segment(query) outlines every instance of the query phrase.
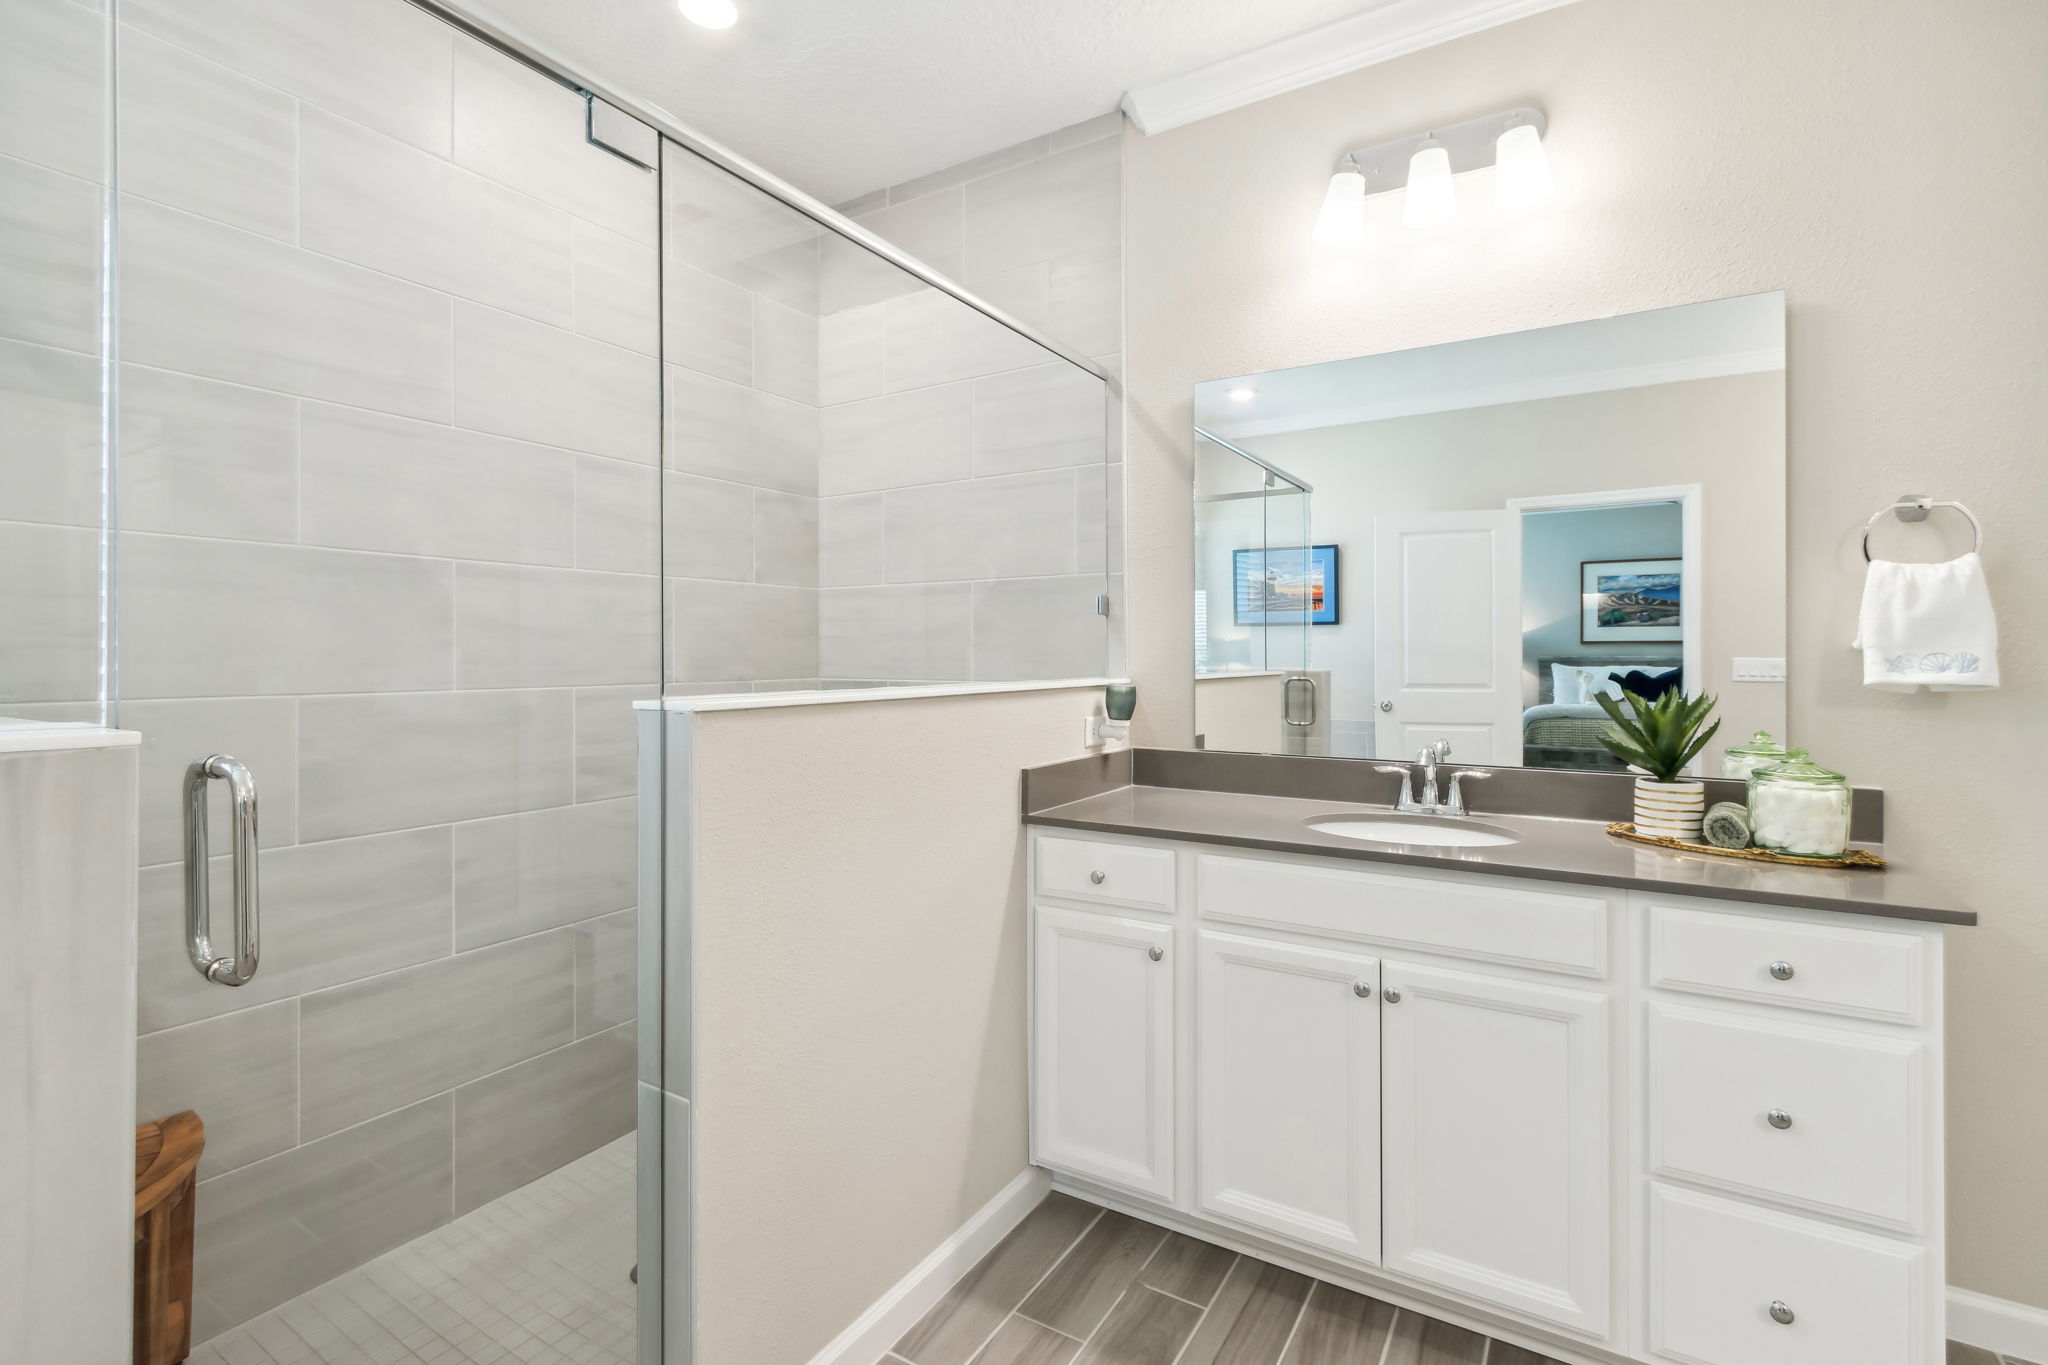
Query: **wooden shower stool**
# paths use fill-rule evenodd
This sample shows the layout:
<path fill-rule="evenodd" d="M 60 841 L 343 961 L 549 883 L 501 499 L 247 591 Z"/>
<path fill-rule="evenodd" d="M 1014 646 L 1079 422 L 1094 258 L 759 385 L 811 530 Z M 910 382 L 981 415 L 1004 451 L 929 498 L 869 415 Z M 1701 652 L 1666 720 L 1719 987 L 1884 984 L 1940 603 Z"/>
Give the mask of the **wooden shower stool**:
<path fill-rule="evenodd" d="M 134 1365 L 178 1365 L 191 1351 L 195 1171 L 205 1144 L 204 1126 L 197 1114 L 187 1110 L 164 1119 L 139 1125 L 136 1129 L 134 1327 Z"/>

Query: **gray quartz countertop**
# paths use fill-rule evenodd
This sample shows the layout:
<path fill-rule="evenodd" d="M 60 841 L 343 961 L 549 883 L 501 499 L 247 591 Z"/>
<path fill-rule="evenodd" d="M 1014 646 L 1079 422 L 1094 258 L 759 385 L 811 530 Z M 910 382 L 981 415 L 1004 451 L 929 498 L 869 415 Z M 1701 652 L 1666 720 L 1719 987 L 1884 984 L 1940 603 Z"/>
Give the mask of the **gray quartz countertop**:
<path fill-rule="evenodd" d="M 1506 828 L 1520 838 L 1515 844 L 1470 848 L 1444 848 L 1364 842 L 1316 831 L 1308 823 L 1320 818 L 1392 815 L 1388 807 L 1325 800 L 1172 787 L 1129 785 L 1025 814 L 1028 824 L 1342 858 L 1360 861 L 1647 890 L 1958 925 L 1976 924 L 1976 914 L 1958 905 L 1931 876 L 1897 864 L 1882 870 L 1813 868 L 1716 857 L 1631 843 L 1607 834 L 1604 822 L 1539 816 L 1488 813 L 1474 818 Z"/>

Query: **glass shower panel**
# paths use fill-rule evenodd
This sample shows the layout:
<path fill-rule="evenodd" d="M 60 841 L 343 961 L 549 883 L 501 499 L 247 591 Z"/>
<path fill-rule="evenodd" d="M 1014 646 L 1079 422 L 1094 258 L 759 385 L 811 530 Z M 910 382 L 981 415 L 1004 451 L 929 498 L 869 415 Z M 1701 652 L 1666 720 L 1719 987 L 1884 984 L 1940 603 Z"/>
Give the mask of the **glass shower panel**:
<path fill-rule="evenodd" d="M 104 258 L 111 115 L 110 20 L 106 6 L 59 0 L 17 0 L 0 6 L 0 584 L 0 727 L 103 722 L 109 687 L 107 609 L 112 587 L 105 397 L 109 352 L 104 325 Z"/>
<path fill-rule="evenodd" d="M 1310 623 L 1333 605 L 1334 583 L 1324 581 L 1330 567 L 1312 551 L 1309 520 L 1310 491 L 1298 481 L 1197 428 L 1195 455 L 1195 656 L 1197 727 L 1207 747 L 1264 752 L 1316 753 L 1319 736 L 1327 733 L 1324 684 L 1310 668 Z"/>
<path fill-rule="evenodd" d="M 400 0 L 126 0 L 119 21 L 120 724 L 142 732 L 139 1106 L 144 1118 L 196 1109 L 209 1133 L 197 1209 L 195 1360 L 255 1359 L 263 1341 L 302 1339 L 329 1365 L 414 1352 L 442 1359 L 634 1359 L 636 857 L 635 701 L 659 696 L 661 667 L 658 195 L 656 173 L 586 141 L 585 97 Z M 254 980 L 235 990 L 209 982 L 186 960 L 180 798 L 188 766 L 215 753 L 246 763 L 259 791 L 262 957 Z M 227 923 L 229 816 L 214 809 L 214 924 Z"/>
<path fill-rule="evenodd" d="M 684 148 L 670 143 L 665 154 L 669 519 L 666 568 L 673 611 L 671 691 L 719 692 L 1089 677 L 1104 673 L 1108 620 L 1102 613 L 1111 526 L 1110 413 L 1106 382 L 846 236 L 809 218 Z M 995 302 L 1035 325 L 1047 320 L 1050 284 L 1043 265 L 985 285 Z"/>

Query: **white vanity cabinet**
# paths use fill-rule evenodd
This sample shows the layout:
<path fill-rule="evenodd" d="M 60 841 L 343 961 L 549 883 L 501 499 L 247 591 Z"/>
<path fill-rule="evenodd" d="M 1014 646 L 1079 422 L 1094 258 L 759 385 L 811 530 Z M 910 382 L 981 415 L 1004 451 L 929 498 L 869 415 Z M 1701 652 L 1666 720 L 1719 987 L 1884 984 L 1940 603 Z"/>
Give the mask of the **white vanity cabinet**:
<path fill-rule="evenodd" d="M 1032 1158 L 1074 1193 L 1586 1365 L 1938 1365 L 1943 1360 L 1941 1170 L 1941 927 L 1931 924 L 1659 893 L 1038 827 L 1032 831 Z"/>

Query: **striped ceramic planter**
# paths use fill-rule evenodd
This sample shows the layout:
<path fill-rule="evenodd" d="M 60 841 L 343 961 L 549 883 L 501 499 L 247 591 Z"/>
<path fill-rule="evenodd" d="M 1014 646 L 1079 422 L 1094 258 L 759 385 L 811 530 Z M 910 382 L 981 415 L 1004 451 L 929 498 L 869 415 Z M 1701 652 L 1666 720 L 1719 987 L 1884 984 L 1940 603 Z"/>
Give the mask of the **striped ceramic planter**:
<path fill-rule="evenodd" d="M 1636 829 L 1640 834 L 1698 842 L 1701 838 L 1705 804 L 1704 782 L 1697 780 L 1662 782 L 1644 777 L 1636 779 L 1634 797 L 1634 818 Z"/>

